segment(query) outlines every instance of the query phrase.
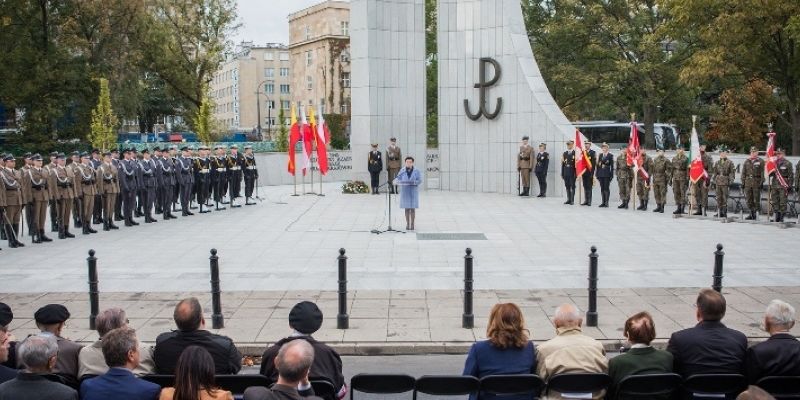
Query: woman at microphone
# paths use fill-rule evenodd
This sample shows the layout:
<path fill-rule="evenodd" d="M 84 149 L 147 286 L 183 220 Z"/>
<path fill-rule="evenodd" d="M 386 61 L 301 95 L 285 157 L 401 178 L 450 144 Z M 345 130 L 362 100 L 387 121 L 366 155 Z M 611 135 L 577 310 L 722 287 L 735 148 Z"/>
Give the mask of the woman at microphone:
<path fill-rule="evenodd" d="M 418 187 L 422 181 L 422 174 L 419 170 L 414 168 L 414 158 L 410 156 L 405 158 L 405 168 L 401 169 L 393 181 L 394 185 L 400 186 L 400 208 L 404 209 L 407 226 L 406 227 L 407 230 L 414 230 L 415 215 L 415 211 L 419 206 L 419 200 Z"/>

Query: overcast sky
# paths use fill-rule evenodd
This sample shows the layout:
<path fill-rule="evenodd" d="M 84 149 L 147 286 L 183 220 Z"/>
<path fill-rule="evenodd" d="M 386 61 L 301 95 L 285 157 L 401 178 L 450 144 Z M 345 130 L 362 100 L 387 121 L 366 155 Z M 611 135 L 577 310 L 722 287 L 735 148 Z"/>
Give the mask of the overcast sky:
<path fill-rule="evenodd" d="M 323 1 L 322 0 L 238 0 L 238 16 L 242 25 L 234 39 L 234 44 L 244 41 L 252 41 L 257 44 L 274 43 L 288 44 L 288 26 L 287 15 Z"/>

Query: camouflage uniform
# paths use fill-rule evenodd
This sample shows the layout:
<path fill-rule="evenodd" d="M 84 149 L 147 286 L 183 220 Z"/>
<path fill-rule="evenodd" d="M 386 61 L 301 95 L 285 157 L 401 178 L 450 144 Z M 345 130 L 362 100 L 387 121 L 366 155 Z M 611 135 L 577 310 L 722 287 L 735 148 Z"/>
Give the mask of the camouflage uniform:
<path fill-rule="evenodd" d="M 694 189 L 695 204 L 694 204 L 697 209 L 694 213 L 694 215 L 703 215 L 703 210 L 707 209 L 708 199 L 708 190 L 709 180 L 707 177 L 706 179 L 702 179 L 693 184 Z M 708 173 L 710 172 L 713 166 L 713 160 L 707 153 L 703 153 L 701 157 L 704 170 Z"/>
<path fill-rule="evenodd" d="M 764 182 L 764 161 L 760 158 L 756 156 L 746 159 L 742 165 L 742 173 L 741 178 L 750 215 L 745 219 L 750 220 L 756 219 L 756 214 L 760 211 L 761 195 L 761 189 Z"/>
<path fill-rule="evenodd" d="M 791 186 L 794 181 L 792 165 L 787 159 L 781 157 L 776 162 L 776 171 L 771 176 L 770 186 L 771 194 L 771 205 L 772 209 L 775 214 L 775 222 L 783 222 L 783 217 L 787 208 L 787 202 L 788 188 L 784 188 L 775 174 L 780 174 L 787 185 Z"/>
<path fill-rule="evenodd" d="M 735 170 L 736 168 L 732 161 L 726 158 L 720 158 L 713 167 L 713 181 L 715 185 L 715 190 L 718 207 L 718 216 L 723 218 L 727 216 L 727 206 L 730 184 L 735 180 Z"/>
<path fill-rule="evenodd" d="M 663 213 L 667 195 L 667 187 L 671 180 L 672 172 L 672 162 L 664 156 L 663 152 L 659 152 L 655 159 L 653 161 L 653 169 L 651 173 L 653 180 L 653 189 L 655 200 L 657 206 L 654 212 L 659 212 Z"/>
<path fill-rule="evenodd" d="M 683 153 L 679 153 L 671 160 L 672 176 L 672 184 L 674 199 L 678 209 L 672 214 L 681 214 L 685 213 L 686 197 L 686 190 L 689 182 L 688 175 L 688 168 L 689 164 L 688 157 Z"/>
<path fill-rule="evenodd" d="M 645 180 L 641 171 L 637 174 L 636 181 L 636 190 L 640 201 L 640 205 L 636 210 L 647 210 L 649 201 L 650 183 L 651 185 L 652 174 Z M 653 159 L 644 154 L 641 155 L 640 168 L 649 174 L 651 174 L 654 169 Z"/>
<path fill-rule="evenodd" d="M 623 208 L 627 209 L 630 198 L 630 192 L 632 185 L 632 171 L 631 167 L 627 165 L 627 156 L 625 151 L 622 151 L 616 159 L 616 163 L 615 167 L 616 171 L 616 177 L 618 182 L 619 196 L 622 203 L 617 207 L 621 209 Z"/>

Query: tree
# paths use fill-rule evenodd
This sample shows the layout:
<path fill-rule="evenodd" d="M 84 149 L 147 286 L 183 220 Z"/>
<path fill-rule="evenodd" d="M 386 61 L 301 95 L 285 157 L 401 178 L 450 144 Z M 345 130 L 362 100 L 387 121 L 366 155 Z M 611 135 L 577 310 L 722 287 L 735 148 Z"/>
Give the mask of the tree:
<path fill-rule="evenodd" d="M 219 130 L 213 115 L 213 105 L 212 101 L 206 93 L 203 97 L 193 120 L 194 130 L 199 140 L 207 145 L 216 141 L 219 136 Z"/>
<path fill-rule="evenodd" d="M 102 77 L 99 81 L 100 90 L 97 105 L 92 111 L 91 126 L 91 131 L 88 138 L 93 147 L 106 151 L 112 148 L 116 142 L 117 138 L 115 130 L 118 124 L 118 120 L 112 109 L 108 80 Z"/>
<path fill-rule="evenodd" d="M 288 149 L 288 135 L 289 131 L 287 125 L 285 114 L 283 107 L 279 109 L 278 121 L 278 132 L 276 140 L 276 150 L 279 152 L 286 152 Z"/>
<path fill-rule="evenodd" d="M 777 115 L 778 102 L 772 95 L 774 88 L 762 80 L 757 79 L 746 83 L 743 87 L 727 88 L 720 97 L 720 107 L 709 130 L 705 136 L 707 140 L 727 145 L 741 152 L 747 153 L 749 147 L 754 145 L 759 147 L 763 144 L 768 123 L 772 122 Z"/>
<path fill-rule="evenodd" d="M 435 148 L 438 144 L 438 69 L 437 46 L 437 0 L 425 0 L 425 29 L 426 51 L 426 113 L 427 145 Z"/>

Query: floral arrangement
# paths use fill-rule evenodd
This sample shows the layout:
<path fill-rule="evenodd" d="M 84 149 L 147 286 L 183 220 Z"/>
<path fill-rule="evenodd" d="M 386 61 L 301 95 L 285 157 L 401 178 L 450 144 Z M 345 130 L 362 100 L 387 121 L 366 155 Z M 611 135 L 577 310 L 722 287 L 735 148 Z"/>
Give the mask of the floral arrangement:
<path fill-rule="evenodd" d="M 343 184 L 342 188 L 342 192 L 346 194 L 365 194 L 370 192 L 369 186 L 365 182 L 358 180 L 354 181 L 349 181 Z"/>

